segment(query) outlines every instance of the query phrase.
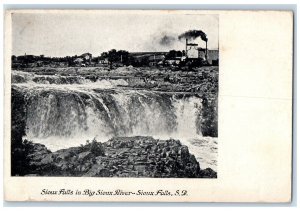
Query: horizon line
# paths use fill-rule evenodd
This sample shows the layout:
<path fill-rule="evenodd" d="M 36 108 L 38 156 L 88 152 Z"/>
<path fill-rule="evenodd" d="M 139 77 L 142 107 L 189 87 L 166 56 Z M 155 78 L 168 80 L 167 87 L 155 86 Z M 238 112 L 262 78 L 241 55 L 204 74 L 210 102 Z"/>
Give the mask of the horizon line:
<path fill-rule="evenodd" d="M 19 55 L 11 54 L 11 56 L 26 56 L 24 55 L 31 56 L 39 56 L 44 55 L 44 57 L 57 58 L 69 57 L 76 56 L 80 56 L 84 54 L 88 53 L 92 54 L 92 57 L 94 57 L 92 53 L 88 52 L 86 52 L 84 53 L 71 55 L 59 56 L 54 56 L 42 54 L 36 55 L 38 54 L 26 54 L 26 53 Z M 138 53 L 167 53 L 170 51 L 129 51 L 128 50 L 129 54 Z M 210 50 L 219 50 L 219 48 L 215 48 L 217 49 L 207 49 Z M 114 49 L 118 51 L 121 50 L 125 50 L 123 49 L 118 49 L 120 50 Z M 173 49 L 171 50 L 179 51 L 181 50 L 177 50 Z M 101 53 L 105 52 L 109 52 L 107 51 L 104 51 Z M 102 56 L 100 55 L 98 56 L 94 56 L 97 57 Z"/>

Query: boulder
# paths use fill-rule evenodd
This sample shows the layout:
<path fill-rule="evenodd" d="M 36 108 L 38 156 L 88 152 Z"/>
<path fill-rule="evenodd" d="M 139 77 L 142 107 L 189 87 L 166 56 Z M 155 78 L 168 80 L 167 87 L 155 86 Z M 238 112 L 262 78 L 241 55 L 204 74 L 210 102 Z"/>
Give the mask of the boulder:
<path fill-rule="evenodd" d="M 78 155 L 78 160 L 82 162 L 83 161 L 87 160 L 93 157 L 94 157 L 92 153 L 89 151 L 85 152 L 83 152 L 79 154 Z"/>
<path fill-rule="evenodd" d="M 92 166 L 89 171 L 85 174 L 83 175 L 89 177 L 93 177 L 98 176 L 102 174 L 105 168 L 103 165 L 96 164 Z"/>

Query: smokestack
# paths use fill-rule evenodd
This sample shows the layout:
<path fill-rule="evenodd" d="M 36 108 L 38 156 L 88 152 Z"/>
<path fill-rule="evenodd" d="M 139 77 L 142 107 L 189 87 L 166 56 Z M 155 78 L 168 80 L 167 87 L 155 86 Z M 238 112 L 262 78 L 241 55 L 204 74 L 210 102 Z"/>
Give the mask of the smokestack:
<path fill-rule="evenodd" d="M 205 58 L 207 62 L 208 57 L 208 53 L 207 44 L 207 40 L 206 43 L 206 49 Z"/>
<path fill-rule="evenodd" d="M 187 55 L 188 55 L 187 52 L 188 40 L 186 37 L 186 52 L 185 53 L 186 55 L 185 55 L 187 59 Z"/>

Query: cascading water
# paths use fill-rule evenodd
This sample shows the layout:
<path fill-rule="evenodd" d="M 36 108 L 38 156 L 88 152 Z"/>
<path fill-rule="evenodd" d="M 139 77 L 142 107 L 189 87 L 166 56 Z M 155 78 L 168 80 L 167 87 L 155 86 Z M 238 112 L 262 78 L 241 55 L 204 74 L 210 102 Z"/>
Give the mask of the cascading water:
<path fill-rule="evenodd" d="M 93 83 L 85 81 L 80 77 L 77 79 L 71 79 L 57 80 L 61 77 L 51 77 L 51 83 L 41 83 L 41 81 L 49 81 L 49 77 L 26 75 L 26 80 L 13 84 L 13 88 L 19 92 L 24 93 L 26 104 L 26 138 L 35 142 L 44 144 L 52 151 L 64 148 L 80 145 L 96 137 L 97 140 L 103 142 L 112 137 L 119 136 L 151 136 L 155 138 L 164 139 L 172 138 L 181 140 L 184 144 L 188 146 L 191 152 L 197 156 L 199 149 L 193 141 L 200 139 L 208 141 L 207 146 L 214 142 L 202 137 L 200 130 L 201 111 L 202 107 L 201 98 L 194 96 L 184 96 L 173 93 L 169 93 L 141 90 L 137 90 L 117 88 L 117 85 L 123 85 L 127 82 L 123 80 L 104 80 Z M 207 166 L 211 167 L 215 164 L 211 163 Z M 75 83 L 66 83 L 71 80 Z M 204 168 L 206 164 L 202 161 Z M 201 143 L 205 145 L 203 141 Z"/>
<path fill-rule="evenodd" d="M 21 86 L 26 92 L 27 112 L 27 138 L 31 140 L 40 139 L 45 139 L 53 137 L 60 139 L 81 137 L 81 141 L 86 141 L 82 137 L 91 138 L 96 137 L 105 140 L 114 136 L 130 136 L 141 135 L 154 136 L 159 138 L 178 137 L 196 137 L 202 134 L 197 134 L 196 126 L 196 119 L 199 114 L 201 105 L 201 99 L 194 97 L 178 99 L 174 96 L 165 94 L 141 91 L 93 90 L 72 90 L 48 87 L 31 87 L 27 89 Z M 51 146 L 52 149 L 57 148 Z M 58 141 L 63 143 L 63 140 Z"/>

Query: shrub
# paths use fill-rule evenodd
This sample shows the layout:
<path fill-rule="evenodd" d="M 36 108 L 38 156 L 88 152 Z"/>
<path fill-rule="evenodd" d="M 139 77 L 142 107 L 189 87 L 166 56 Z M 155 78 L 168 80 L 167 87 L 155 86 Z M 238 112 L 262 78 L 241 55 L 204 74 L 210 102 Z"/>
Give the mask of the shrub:
<path fill-rule="evenodd" d="M 96 156 L 104 156 L 105 154 L 105 149 L 102 143 L 98 142 L 94 139 L 90 144 L 89 151 L 95 155 Z"/>

